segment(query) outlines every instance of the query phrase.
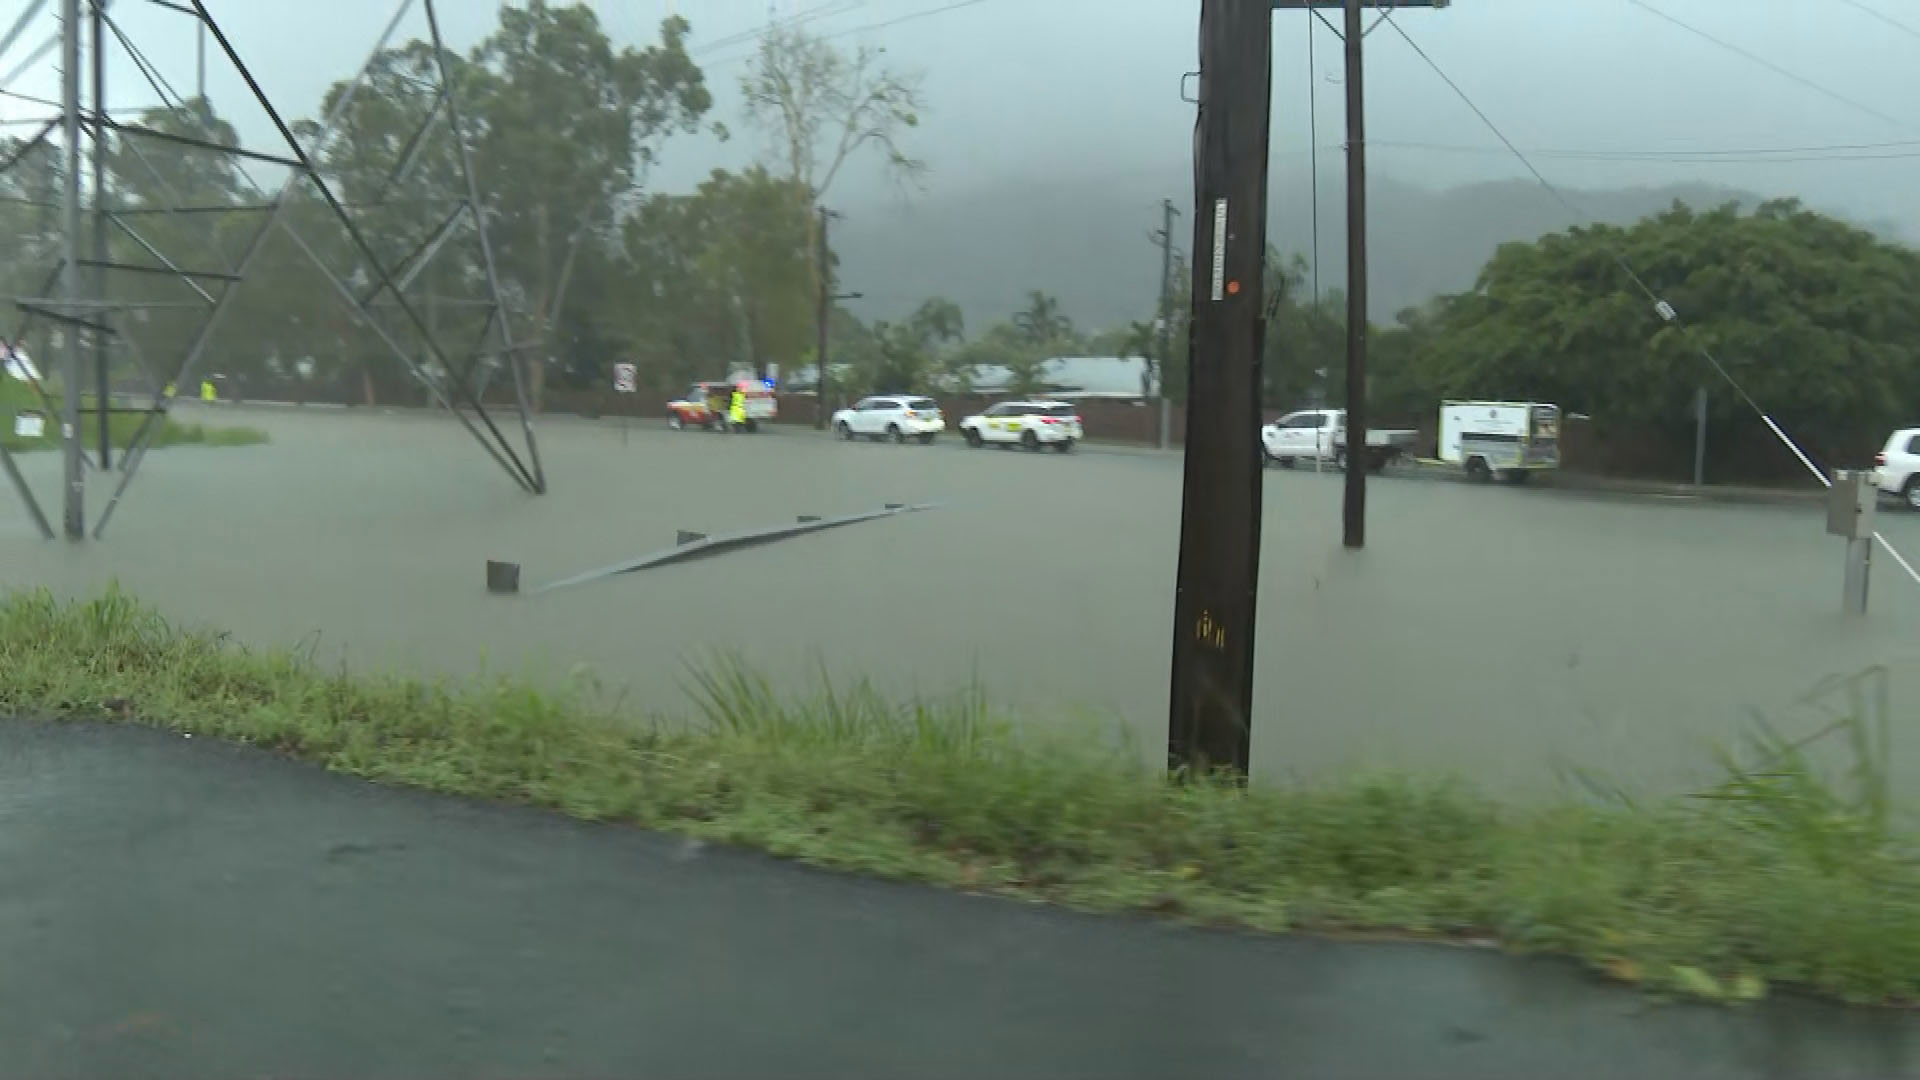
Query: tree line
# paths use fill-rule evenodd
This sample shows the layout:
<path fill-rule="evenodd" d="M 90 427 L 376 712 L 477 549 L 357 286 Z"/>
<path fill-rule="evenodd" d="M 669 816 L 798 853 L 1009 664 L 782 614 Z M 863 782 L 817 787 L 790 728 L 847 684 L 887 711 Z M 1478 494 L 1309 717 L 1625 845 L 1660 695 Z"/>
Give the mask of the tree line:
<path fill-rule="evenodd" d="M 532 386 L 605 387 L 615 362 L 633 362 L 643 384 L 662 390 L 743 368 L 803 374 L 815 364 L 815 298 L 838 287 L 834 262 L 821 260 L 818 210 L 852 163 L 876 164 L 910 186 L 932 175 L 912 143 L 926 105 L 917 73 L 897 70 L 878 47 L 841 48 L 790 23 L 769 27 L 741 80 L 742 124 L 769 148 L 758 165 L 712 172 L 690 193 L 662 194 L 647 184 L 676 134 L 735 136 L 715 112 L 706 74 L 688 52 L 692 23 L 667 17 L 649 45 L 616 48 L 589 6 L 530 1 L 500 8 L 493 32 L 464 54 L 415 40 L 377 55 L 357 92 L 338 82 L 295 131 L 318 148 L 315 165 L 357 226 L 356 238 L 310 193 L 288 207 L 290 230 L 268 235 L 216 340 L 214 369 L 243 380 L 326 383 L 368 401 L 415 388 L 402 357 L 434 377 L 505 378 L 497 344 L 474 372 L 447 370 L 476 343 L 501 338 L 487 312 L 486 261 L 472 230 L 453 229 L 467 196 L 439 77 L 444 69 L 470 145 L 510 335 L 528 348 Z M 1443 396 L 1553 400 L 1569 411 L 1680 433 L 1703 383 L 1716 422 L 1750 412 L 1700 355 L 1701 345 L 1784 424 L 1837 443 L 1902 422 L 1920 383 L 1920 258 L 1907 248 L 1785 199 L 1749 207 L 1674 208 L 1628 227 L 1585 226 L 1498 248 L 1469 290 L 1403 311 L 1369 328 L 1371 412 L 1382 422 L 1426 419 Z M 1003 369 L 1014 393 L 1043 390 L 1046 358 L 1066 354 L 1146 356 L 1172 398 L 1184 398 L 1191 269 L 1177 259 L 1170 299 L 1120 327 L 1080 328 L 1043 289 L 990 326 L 967 327 L 955 303 L 934 295 L 900 319 L 865 321 L 837 302 L 828 319 L 836 389 L 849 393 L 959 388 L 984 369 Z M 110 233 L 110 261 L 154 266 L 155 250 L 208 277 L 113 273 L 112 295 L 132 302 L 139 346 L 158 368 L 187 348 L 221 272 L 239 263 L 261 214 L 272 169 L 174 142 L 121 133 L 108 144 L 109 200 L 123 224 Z M 1268 254 L 1263 397 L 1270 408 L 1342 403 L 1346 298 L 1337 290 L 1311 295 L 1304 259 L 1277 251 Z M 0 137 L 0 282 L 12 295 L 45 296 L 58 254 L 60 155 L 50 141 Z M 137 123 L 166 135 L 234 146 L 237 133 L 205 100 L 183 99 L 146 113 Z M 1687 316 L 1687 332 L 1660 318 L 1627 268 Z M 383 289 L 366 253 L 400 275 L 399 289 Z M 341 289 L 364 299 L 374 317 L 357 319 Z"/>

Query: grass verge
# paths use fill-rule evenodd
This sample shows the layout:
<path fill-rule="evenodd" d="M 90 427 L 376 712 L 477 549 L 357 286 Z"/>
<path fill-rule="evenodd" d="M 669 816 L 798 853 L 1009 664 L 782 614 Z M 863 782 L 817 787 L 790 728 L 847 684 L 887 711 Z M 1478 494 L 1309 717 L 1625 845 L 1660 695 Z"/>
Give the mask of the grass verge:
<path fill-rule="evenodd" d="M 578 817 L 670 830 L 838 868 L 1113 911 L 1139 911 L 1268 931 L 1364 932 L 1493 939 L 1512 949 L 1569 954 L 1617 978 L 1684 995 L 1749 1001 L 1782 984 L 1856 1002 L 1920 1003 L 1920 862 L 1887 811 L 1885 777 L 1870 765 L 1877 744 L 1858 721 L 1849 729 L 1864 754 L 1858 797 L 1821 778 L 1797 747 L 1771 740 L 1764 769 L 1728 762 L 1728 781 L 1702 799 L 1504 806 L 1457 782 L 1390 775 L 1352 777 L 1317 787 L 1238 786 L 1206 777 L 1179 782 L 1138 764 L 1138 755 L 1096 739 L 1039 736 L 1011 725 L 976 694 L 898 704 L 860 684 L 785 696 L 739 663 L 716 663 L 695 675 L 693 718 L 630 718 L 589 706 L 587 694 L 551 694 L 511 680 L 466 684 L 328 672 L 297 652 L 248 650 L 217 634 L 179 627 L 115 589 L 88 601 L 61 603 L 43 591 L 13 592 L 0 601 L 0 714 L 126 720 L 250 743 L 373 780 L 554 808 Z"/>
<path fill-rule="evenodd" d="M 14 453 L 53 449 L 59 446 L 57 417 L 46 417 L 42 436 L 30 439 L 15 434 L 14 418 L 21 411 L 44 411 L 39 400 L 26 384 L 0 376 L 0 445 Z M 183 445 L 230 447 L 261 444 L 269 441 L 268 433 L 255 428 L 240 426 L 209 426 L 197 423 L 181 423 L 168 419 L 152 439 L 152 448 Z M 117 449 L 126 450 L 145 415 L 122 413 L 109 416 L 109 439 Z M 87 444 L 90 449 L 97 443 L 94 419 L 89 416 L 82 420 L 89 433 Z M 82 398 L 85 407 L 92 407 L 93 398 Z"/>

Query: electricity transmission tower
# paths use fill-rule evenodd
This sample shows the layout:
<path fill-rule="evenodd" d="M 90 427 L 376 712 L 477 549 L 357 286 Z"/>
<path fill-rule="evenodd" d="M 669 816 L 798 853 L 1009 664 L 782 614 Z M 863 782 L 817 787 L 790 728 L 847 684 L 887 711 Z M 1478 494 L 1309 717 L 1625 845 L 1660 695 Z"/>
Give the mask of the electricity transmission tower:
<path fill-rule="evenodd" d="M 113 0 L 57 0 L 58 30 L 11 65 L 7 53 L 35 24 L 49 0 L 29 0 L 16 20 L 0 29 L 0 90 L 57 51 L 61 89 L 58 111 L 0 160 L 0 176 L 38 155 L 46 156 L 60 187 L 54 199 L 12 199 L 59 212 L 57 252 L 37 292 L 5 296 L 18 316 L 7 339 L 15 343 L 43 323 L 56 360 L 45 386 L 36 372 L 28 378 L 46 416 L 56 418 L 63 456 L 60 533 L 73 540 L 100 537 L 180 395 L 198 385 L 213 344 L 275 233 L 281 235 L 324 277 L 355 323 L 398 361 L 526 492 L 544 493 L 546 481 L 531 423 L 523 356 L 532 343 L 514 341 L 468 136 L 434 0 L 401 0 L 364 65 L 338 90 L 318 124 L 289 124 L 203 0 L 144 0 L 196 24 L 196 96 L 175 89 L 113 13 Z M 339 126 L 409 16 L 417 13 L 432 55 L 424 70 L 399 73 L 425 101 L 416 126 L 381 181 L 351 204 L 326 168 L 328 150 L 340 146 Z M 213 116 L 204 92 L 208 52 L 231 68 L 278 138 L 270 151 L 142 122 L 146 116 Z M 472 302 L 482 328 L 474 340 L 449 345 L 422 310 L 422 274 L 446 249 L 465 251 L 485 296 Z M 164 145 L 171 153 L 204 155 L 230 162 L 258 198 L 249 204 L 194 205 L 177 196 L 150 152 Z M 411 203 L 437 207 L 415 215 L 414 236 L 375 236 L 367 218 L 400 198 L 436 151 L 449 158 L 453 190 Z M 108 108 L 107 57 L 118 50 L 160 99 L 137 110 Z M 305 199 L 344 234 L 349 266 L 339 271 L 295 225 L 289 213 Z M 163 356 L 141 344 L 147 315 L 157 308 L 185 310 L 192 320 L 186 344 Z M 0 444 L 0 466 L 41 533 L 51 539 L 56 533 L 13 456 Z M 120 281 L 170 278 L 192 299 L 156 302 L 128 296 Z M 235 217 L 252 219 L 236 256 L 214 240 L 215 222 Z M 140 174 L 150 194 L 135 200 L 115 191 L 108 159 Z M 202 222 L 199 246 L 163 239 L 147 222 L 160 219 L 176 224 Z M 129 412 L 141 418 L 115 468 L 109 419 Z M 110 356 L 139 374 L 137 394 L 115 393 Z M 86 511 L 89 474 L 112 484 L 90 527 Z M 270 192 L 250 180 L 242 162 L 277 168 L 284 179 Z M 502 365 L 511 377 L 510 400 L 486 404 L 489 379 Z M 494 413 L 503 403 L 517 416 L 518 446 Z M 92 419 L 97 445 L 89 455 L 86 419 Z"/>

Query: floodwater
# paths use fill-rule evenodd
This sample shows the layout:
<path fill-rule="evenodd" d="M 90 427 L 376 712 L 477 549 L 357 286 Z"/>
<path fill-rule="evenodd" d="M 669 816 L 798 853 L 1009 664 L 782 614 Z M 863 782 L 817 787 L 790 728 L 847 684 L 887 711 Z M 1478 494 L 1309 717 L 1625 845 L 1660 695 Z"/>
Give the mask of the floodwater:
<path fill-rule="evenodd" d="M 551 681 L 590 674 L 635 707 L 683 709 L 687 663 L 733 650 L 781 681 L 863 674 L 898 692 L 946 693 L 977 682 L 997 701 L 1048 715 L 1107 717 L 1125 726 L 1150 759 L 1164 741 L 1180 475 L 1178 456 L 1139 451 L 1046 454 L 836 442 L 798 429 L 735 437 L 666 431 L 663 425 L 549 418 L 539 428 L 552 494 L 529 498 L 445 415 L 262 407 L 220 410 L 213 418 L 269 428 L 273 443 L 245 449 L 176 448 L 153 453 L 100 544 L 37 540 L 9 490 L 0 490 L 0 582 L 81 594 L 114 579 L 179 620 L 219 626 L 254 644 L 312 644 L 327 660 L 420 673 L 512 672 Z M 1825 679 L 1884 664 L 1891 672 L 1896 782 L 1911 792 L 1920 754 L 1910 701 L 1920 689 L 1920 589 L 1889 562 L 1876 563 L 1871 615 L 1855 622 L 1839 615 L 1841 542 L 1826 536 L 1819 506 L 1736 506 L 1383 478 L 1372 484 L 1368 551 L 1339 548 L 1339 477 L 1275 471 L 1267 477 L 1253 765 L 1266 776 L 1381 766 L 1457 772 L 1503 791 L 1544 790 L 1571 764 L 1642 790 L 1671 790 L 1712 775 L 1711 749 L 1746 730 L 1756 709 L 1795 733 L 1817 722 L 1793 702 Z M 718 532 L 925 500 L 939 508 L 539 595 L 492 596 L 483 591 L 485 559 L 520 561 L 526 588 L 671 546 L 679 529 Z M 1920 518 L 1883 510 L 1883 530 L 1906 551 L 1920 552 Z M 46 501 L 57 493 L 54 457 L 22 458 Z"/>

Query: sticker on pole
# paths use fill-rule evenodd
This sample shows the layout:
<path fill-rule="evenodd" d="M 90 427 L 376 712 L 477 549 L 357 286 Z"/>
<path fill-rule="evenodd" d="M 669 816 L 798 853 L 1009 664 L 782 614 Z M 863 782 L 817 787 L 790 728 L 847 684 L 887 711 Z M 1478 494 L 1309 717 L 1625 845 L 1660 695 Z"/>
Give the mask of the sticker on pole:
<path fill-rule="evenodd" d="M 635 364 L 630 363 L 617 363 L 613 366 L 614 386 L 615 391 L 619 393 L 635 393 L 637 384 Z"/>
<path fill-rule="evenodd" d="M 1221 301 L 1224 296 L 1228 202 L 1227 198 L 1217 198 L 1214 203 L 1213 216 L 1210 298 L 1214 301 Z"/>

